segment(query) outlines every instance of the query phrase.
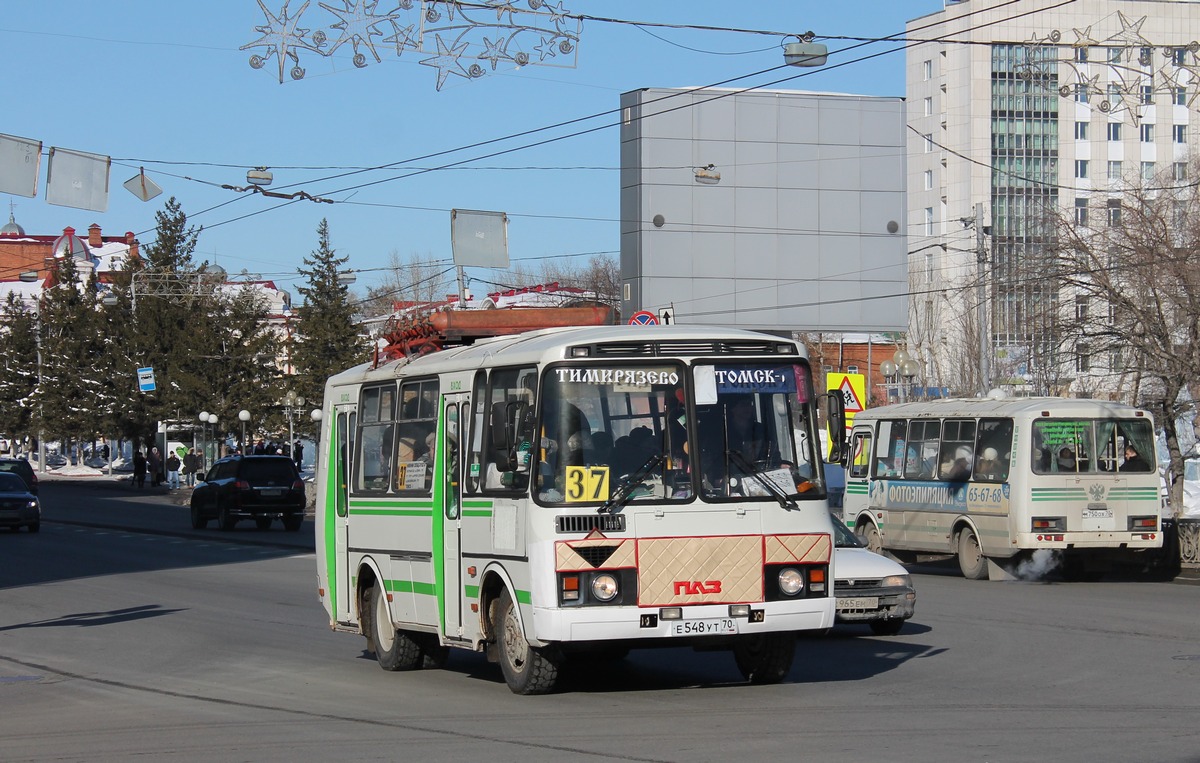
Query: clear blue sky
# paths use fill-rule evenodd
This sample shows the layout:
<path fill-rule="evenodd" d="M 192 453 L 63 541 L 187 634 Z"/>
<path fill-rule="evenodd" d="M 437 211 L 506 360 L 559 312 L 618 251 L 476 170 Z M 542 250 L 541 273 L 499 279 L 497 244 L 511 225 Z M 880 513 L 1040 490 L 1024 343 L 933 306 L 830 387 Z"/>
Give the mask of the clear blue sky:
<path fill-rule="evenodd" d="M 266 17 L 255 0 L 172 1 L 154 0 L 62 0 L 52 3 L 7 1 L 0 19 L 7 102 L 0 132 L 55 146 L 113 156 L 109 208 L 103 213 L 46 204 L 44 157 L 38 197 L 0 196 L 28 233 L 51 234 L 70 224 L 82 233 L 94 222 L 109 236 L 133 230 L 143 242 L 153 241 L 154 213 L 173 194 L 201 233 L 197 258 L 217 262 L 233 274 L 247 268 L 293 291 L 302 258 L 316 247 L 316 225 L 327 216 L 333 245 L 354 269 L 382 268 L 392 253 L 450 259 L 450 208 L 505 211 L 509 216 L 510 255 L 515 260 L 618 250 L 618 135 L 616 127 L 463 165 L 464 169 L 427 172 L 351 190 L 355 186 L 615 122 L 614 114 L 559 130 L 407 164 L 410 159 L 618 108 L 620 93 L 639 88 L 701 86 L 765 70 L 782 64 L 782 37 L 584 21 L 575 68 L 501 65 L 482 79 L 451 77 L 436 91 L 437 70 L 417 62 L 430 56 L 409 50 L 399 57 L 375 37 L 382 61 L 355 69 L 349 44 L 328 58 L 301 52 L 306 78 L 279 84 L 274 60 L 255 71 L 241 47 L 257 40 Z M 879 37 L 903 33 L 904 21 L 942 9 L 942 0 L 871 1 L 560 0 L 566 12 L 633 21 L 828 35 Z M 831 69 L 783 69 L 730 84 L 745 87 L 803 74 L 773 87 L 896 96 L 904 94 L 903 52 L 839 66 L 834 65 L 900 45 L 871 45 L 838 55 L 854 42 L 829 40 Z M 220 184 L 244 186 L 247 167 L 272 167 L 275 189 L 329 196 L 336 204 L 292 203 L 219 189 Z M 320 5 L 343 9 L 357 0 L 311 0 L 299 24 L 337 39 L 336 17 Z M 164 194 L 145 204 L 121 187 L 142 165 Z M 395 164 L 402 168 L 321 181 L 345 169 Z M 479 278 L 503 281 L 503 273 L 471 270 Z M 393 9 L 400 0 L 380 0 L 375 13 Z M 272 14 L 281 11 L 283 0 L 262 0 Z M 363 272 L 358 286 L 372 285 L 379 274 Z M 289 11 L 295 17 L 305 0 L 291 0 Z M 533 55 L 537 41 L 527 38 L 522 47 Z"/>

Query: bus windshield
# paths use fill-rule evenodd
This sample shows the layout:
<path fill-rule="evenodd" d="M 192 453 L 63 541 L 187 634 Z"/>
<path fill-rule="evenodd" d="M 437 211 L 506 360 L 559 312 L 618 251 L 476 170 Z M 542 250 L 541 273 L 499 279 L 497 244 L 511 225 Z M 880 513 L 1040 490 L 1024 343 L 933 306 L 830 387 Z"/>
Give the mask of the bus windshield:
<path fill-rule="evenodd" d="M 544 376 L 541 413 L 533 457 L 535 498 L 546 504 L 592 504 L 690 501 L 698 490 L 704 499 L 781 500 L 795 496 L 824 497 L 820 486 L 809 405 L 811 393 L 807 367 L 790 364 L 696 365 L 696 400 L 689 400 L 688 367 L 672 362 L 638 365 L 627 363 L 551 367 Z"/>
<path fill-rule="evenodd" d="M 815 429 L 808 403 L 812 398 L 807 366 L 756 362 L 741 364 L 702 365 L 695 368 L 697 449 L 701 495 L 710 500 L 788 496 L 815 497 L 822 494 L 823 475 L 815 451 Z"/>

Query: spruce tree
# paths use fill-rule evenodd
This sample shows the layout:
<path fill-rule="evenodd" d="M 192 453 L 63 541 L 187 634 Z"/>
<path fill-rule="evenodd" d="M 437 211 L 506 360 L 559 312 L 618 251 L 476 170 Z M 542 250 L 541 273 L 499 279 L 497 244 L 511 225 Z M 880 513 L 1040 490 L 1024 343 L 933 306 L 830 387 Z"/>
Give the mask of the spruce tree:
<path fill-rule="evenodd" d="M 45 291 L 40 309 L 42 342 L 41 379 L 32 397 L 34 424 L 48 435 L 56 435 L 64 440 L 89 440 L 104 427 L 103 415 L 98 410 L 97 403 L 101 399 L 102 381 L 97 361 L 105 352 L 94 274 L 81 283 L 76 260 L 66 255 L 58 260 L 53 275 L 54 285 Z"/>
<path fill-rule="evenodd" d="M 193 257 L 200 230 L 188 226 L 187 216 L 173 196 L 156 215 L 155 240 L 142 249 L 144 260 L 130 261 L 130 318 L 126 328 L 128 340 L 117 351 L 124 355 L 117 362 L 119 388 L 128 390 L 129 405 L 121 419 L 123 434 L 150 442 L 159 421 L 173 419 L 192 422 L 197 411 L 211 407 L 221 351 L 219 338 L 213 334 L 213 314 L 217 309 L 215 291 L 223 277 L 212 278 L 194 264 Z M 145 393 L 138 392 L 136 368 L 151 367 L 155 372 L 156 390 Z"/>
<path fill-rule="evenodd" d="M 317 228 L 318 248 L 303 260 L 306 268 L 300 268 L 299 273 L 307 279 L 307 286 L 297 287 L 305 302 L 298 308 L 292 340 L 291 356 L 296 375 L 291 387 L 306 399 L 306 407 L 321 407 L 326 378 L 365 360 L 367 356 L 365 343 L 359 336 L 355 320 L 355 310 L 348 287 L 338 279 L 349 257 L 338 257 L 330 244 L 328 222 L 323 218 Z"/>
<path fill-rule="evenodd" d="M 32 397 L 37 385 L 38 374 L 37 363 L 37 315 L 23 300 L 11 292 L 0 312 L 0 431 L 6 438 L 15 443 L 35 434 L 32 424 Z"/>

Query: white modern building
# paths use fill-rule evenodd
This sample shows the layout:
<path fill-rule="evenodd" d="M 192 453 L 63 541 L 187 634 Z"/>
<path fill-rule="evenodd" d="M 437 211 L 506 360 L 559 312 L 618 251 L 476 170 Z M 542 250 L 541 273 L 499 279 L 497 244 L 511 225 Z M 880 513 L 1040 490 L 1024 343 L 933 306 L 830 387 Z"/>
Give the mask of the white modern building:
<path fill-rule="evenodd" d="M 1071 320 L 1052 320 L 1090 309 L 1045 275 L 1045 245 L 1049 239 L 1046 210 L 1054 210 L 1087 225 L 1102 225 L 1120 213 L 1120 189 L 1158 177 L 1186 181 L 1189 163 L 1200 148 L 1200 3 L 1193 0 L 1027 0 L 1016 4 L 1000 0 L 947 1 L 943 10 L 908 22 L 907 38 L 921 41 L 907 51 L 908 205 L 910 300 L 909 345 L 931 383 L 970 393 L 998 386 L 1017 393 L 1053 392 L 1121 396 L 1124 375 L 1120 356 L 1093 357 L 1084 342 L 1064 337 Z"/>

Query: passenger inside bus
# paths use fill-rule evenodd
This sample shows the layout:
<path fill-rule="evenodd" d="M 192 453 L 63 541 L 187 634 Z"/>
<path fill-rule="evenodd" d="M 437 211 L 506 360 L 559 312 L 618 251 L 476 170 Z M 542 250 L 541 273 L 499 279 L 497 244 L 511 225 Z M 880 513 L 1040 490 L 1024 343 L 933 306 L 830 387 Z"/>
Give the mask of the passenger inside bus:
<path fill-rule="evenodd" d="M 1119 470 L 1133 472 L 1148 472 L 1152 470 L 1147 462 L 1137 451 L 1135 447 L 1131 442 L 1127 442 L 1124 451 L 1124 459 Z"/>
<path fill-rule="evenodd" d="M 1073 472 L 1077 471 L 1077 465 L 1075 452 L 1068 446 L 1064 445 L 1058 452 L 1056 459 L 1057 470 L 1060 472 Z"/>
<path fill-rule="evenodd" d="M 944 470 L 945 478 L 949 481 L 956 482 L 960 482 L 968 480 L 971 474 L 972 450 L 969 446 L 959 446 L 956 450 L 954 456 L 954 460 L 948 469 Z"/>
<path fill-rule="evenodd" d="M 986 447 L 983 450 L 975 469 L 975 474 L 978 479 L 989 480 L 1001 479 L 1001 470 L 998 451 L 993 447 Z"/>
<path fill-rule="evenodd" d="M 612 436 L 609 432 L 601 430 L 591 434 L 591 463 L 595 465 L 610 465 L 613 458 L 613 441 Z"/>

